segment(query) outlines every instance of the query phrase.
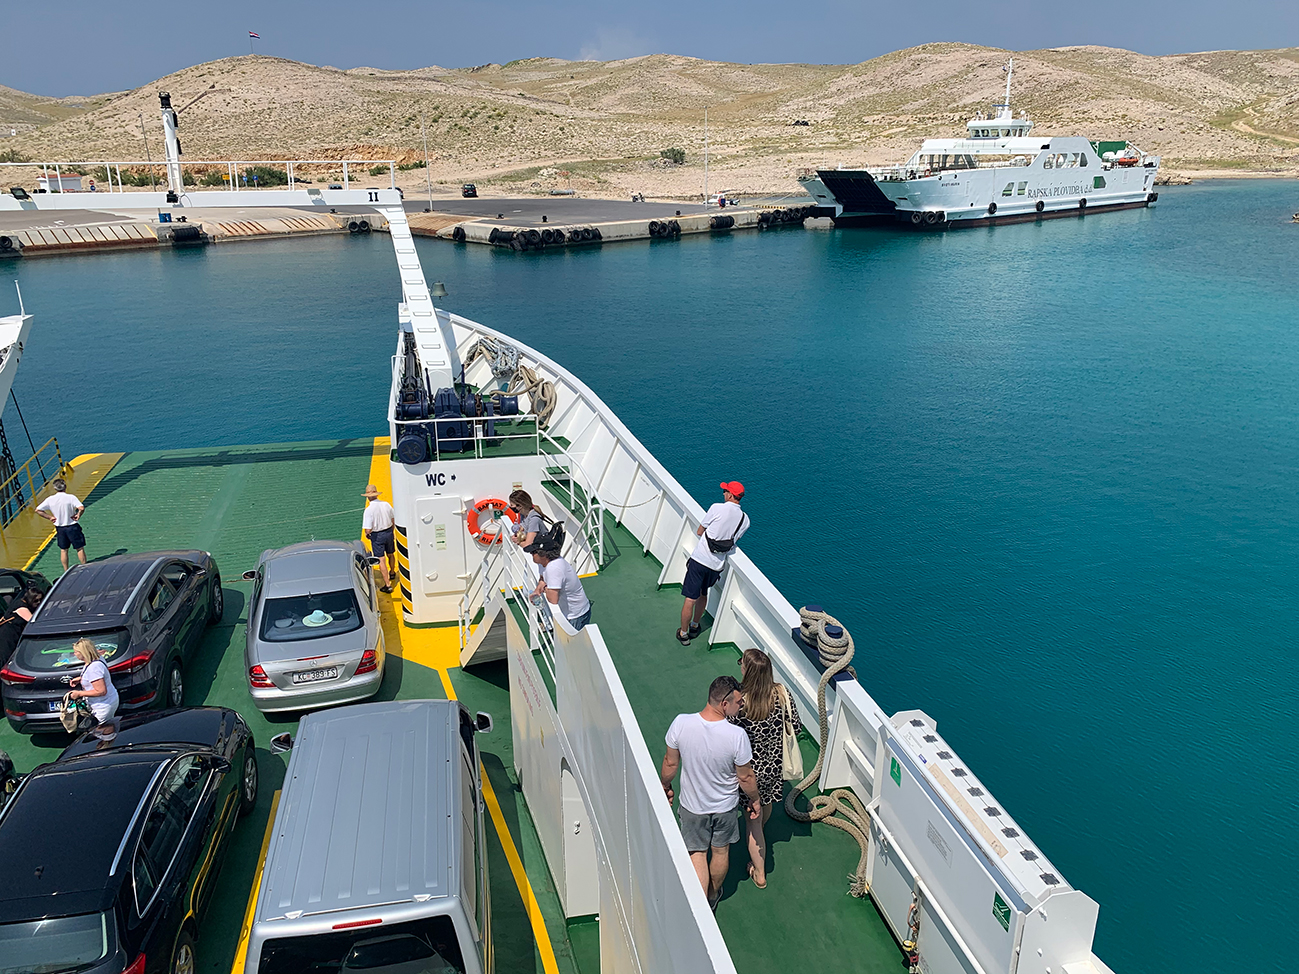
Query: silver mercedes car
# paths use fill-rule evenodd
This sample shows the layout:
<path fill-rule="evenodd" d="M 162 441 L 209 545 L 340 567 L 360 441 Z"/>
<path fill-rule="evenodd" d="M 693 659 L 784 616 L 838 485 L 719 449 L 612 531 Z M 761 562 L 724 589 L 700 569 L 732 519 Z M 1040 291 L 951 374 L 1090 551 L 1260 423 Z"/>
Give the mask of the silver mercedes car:
<path fill-rule="evenodd" d="M 379 690 L 384 674 L 385 652 L 372 559 L 361 542 L 313 541 L 262 552 L 257 568 L 244 574 L 254 582 L 248 614 L 245 666 L 251 696 L 257 709 L 264 713 L 306 710 L 367 699 Z"/>

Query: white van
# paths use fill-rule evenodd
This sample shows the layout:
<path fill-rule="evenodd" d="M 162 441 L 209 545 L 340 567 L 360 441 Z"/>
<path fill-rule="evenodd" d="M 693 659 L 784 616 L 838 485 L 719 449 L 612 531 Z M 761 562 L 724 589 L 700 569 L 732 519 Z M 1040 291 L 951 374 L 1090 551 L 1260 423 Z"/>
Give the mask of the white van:
<path fill-rule="evenodd" d="M 365 971 L 369 974 L 491 974 L 493 968 L 487 859 L 475 732 L 491 728 L 486 713 L 474 718 L 456 701 L 424 701 L 366 703 L 309 714 L 301 720 L 296 741 L 284 733 L 272 741 L 273 750 L 293 749 L 261 878 L 245 964 L 247 974 L 299 974 L 309 971 Z"/>

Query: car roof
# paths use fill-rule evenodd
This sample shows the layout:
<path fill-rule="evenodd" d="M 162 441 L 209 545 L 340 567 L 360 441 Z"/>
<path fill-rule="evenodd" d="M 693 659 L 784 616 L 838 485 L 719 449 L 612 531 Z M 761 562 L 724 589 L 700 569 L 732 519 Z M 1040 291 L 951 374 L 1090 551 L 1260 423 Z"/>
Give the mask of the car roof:
<path fill-rule="evenodd" d="M 451 700 L 372 702 L 304 716 L 294 744 L 264 870 L 255 920 L 276 920 L 298 911 L 306 915 L 410 902 L 415 896 L 442 897 L 459 890 L 461 860 L 452 854 L 450 835 L 460 836 L 459 705 Z"/>
<path fill-rule="evenodd" d="M 115 874 L 109 875 L 139 806 L 158 770 L 173 758 L 173 754 L 115 752 L 44 765 L 28 776 L 0 819 L 0 857 L 6 881 L 0 885 L 0 923 L 101 911 L 113 903 L 125 872 L 119 865 Z"/>
<path fill-rule="evenodd" d="M 196 551 L 158 551 L 120 555 L 74 567 L 60 578 L 41 604 L 24 633 L 32 635 L 86 631 L 124 624 L 135 593 L 152 569 L 160 562 L 177 558 L 195 560 L 203 554 Z"/>
<path fill-rule="evenodd" d="M 139 713 L 117 718 L 115 734 L 107 741 L 92 729 L 73 742 L 57 760 L 62 761 L 85 754 L 110 752 L 128 748 L 170 749 L 177 751 L 199 747 L 219 749 L 235 728 L 238 716 L 233 710 L 217 707 L 194 707 L 171 710 Z"/>
<path fill-rule="evenodd" d="M 351 586 L 351 566 L 358 549 L 355 543 L 339 541 L 316 541 L 299 543 L 263 553 L 262 560 L 264 594 L 269 598 L 286 597 L 337 590 Z"/>

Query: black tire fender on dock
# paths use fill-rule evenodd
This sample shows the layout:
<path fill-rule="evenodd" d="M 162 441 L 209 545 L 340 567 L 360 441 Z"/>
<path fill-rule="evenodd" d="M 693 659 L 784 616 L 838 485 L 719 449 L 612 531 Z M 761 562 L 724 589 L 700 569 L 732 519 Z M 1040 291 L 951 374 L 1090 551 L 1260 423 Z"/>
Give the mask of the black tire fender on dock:
<path fill-rule="evenodd" d="M 679 222 L 676 220 L 671 220 L 669 224 L 671 235 L 675 237 L 679 237 L 681 233 L 681 228 Z"/>
<path fill-rule="evenodd" d="M 925 223 L 928 225 L 932 225 L 936 223 L 938 219 L 938 214 L 934 211 L 927 211 L 924 216 Z"/>
<path fill-rule="evenodd" d="M 465 229 L 461 226 L 456 226 L 452 232 L 452 239 L 457 242 L 464 242 L 466 238 Z M 493 229 L 493 238 L 491 242 L 495 242 L 494 237 L 497 231 Z"/>
<path fill-rule="evenodd" d="M 1084 210 L 1087 205 L 1087 199 L 1084 197 L 1079 200 L 1078 206 L 1080 210 Z"/>
<path fill-rule="evenodd" d="M 528 245 L 537 246 L 543 242 L 541 232 L 534 228 L 528 230 L 526 233 L 526 237 Z"/>
<path fill-rule="evenodd" d="M 988 206 L 987 211 L 989 215 L 993 215 L 997 212 L 998 206 L 996 202 L 991 202 Z"/>
<path fill-rule="evenodd" d="M 1038 200 L 1035 205 L 1036 211 L 1040 213 L 1044 210 L 1044 203 L 1042 200 Z"/>
<path fill-rule="evenodd" d="M 652 236 L 657 236 L 659 232 L 659 222 L 656 220 L 651 220 L 648 225 L 648 233 Z"/>
<path fill-rule="evenodd" d="M 551 244 L 555 242 L 554 237 L 554 233 L 551 229 L 547 228 L 541 231 L 541 239 L 543 244 Z"/>
<path fill-rule="evenodd" d="M 9 251 L 14 249 L 14 241 L 9 235 L 0 235 L 0 251 Z"/>
<path fill-rule="evenodd" d="M 363 234 L 371 232 L 371 225 L 367 219 L 361 219 L 358 223 L 358 232 Z"/>
<path fill-rule="evenodd" d="M 584 232 L 584 236 L 588 233 L 591 235 L 586 239 L 593 239 L 596 241 L 601 241 L 602 237 L 601 230 L 597 227 L 593 227 Z"/>
<path fill-rule="evenodd" d="M 355 234 L 360 232 L 360 226 L 358 220 L 350 220 L 346 226 L 350 233 Z"/>
<path fill-rule="evenodd" d="M 922 214 L 918 211 L 912 211 L 910 218 L 912 225 L 918 225 L 922 222 L 923 218 Z"/>

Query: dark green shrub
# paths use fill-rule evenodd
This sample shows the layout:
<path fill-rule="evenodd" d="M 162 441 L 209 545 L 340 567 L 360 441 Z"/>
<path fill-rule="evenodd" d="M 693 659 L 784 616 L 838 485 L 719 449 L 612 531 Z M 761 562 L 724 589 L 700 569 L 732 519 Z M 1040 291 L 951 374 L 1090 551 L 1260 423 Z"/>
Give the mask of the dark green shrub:
<path fill-rule="evenodd" d="M 678 147 L 673 147 L 659 151 L 660 158 L 677 165 L 683 165 L 686 159 L 686 154 L 684 150 Z"/>
<path fill-rule="evenodd" d="M 246 180 L 248 186 L 256 185 L 262 187 L 288 185 L 287 171 L 266 165 L 248 166 L 241 174 L 241 183 Z"/>

